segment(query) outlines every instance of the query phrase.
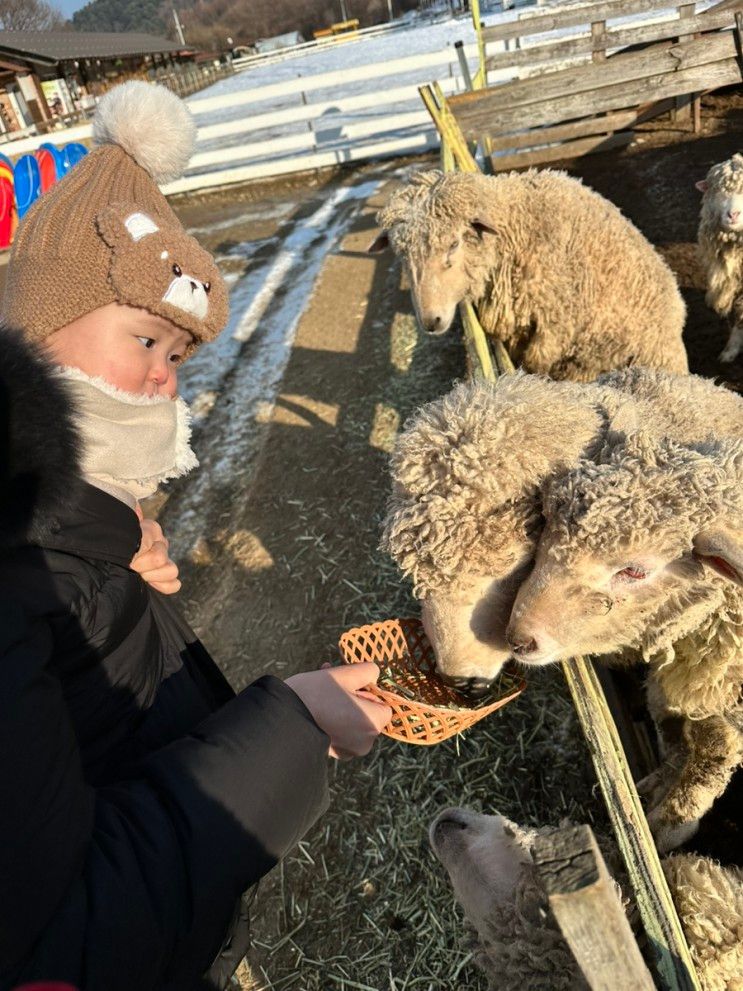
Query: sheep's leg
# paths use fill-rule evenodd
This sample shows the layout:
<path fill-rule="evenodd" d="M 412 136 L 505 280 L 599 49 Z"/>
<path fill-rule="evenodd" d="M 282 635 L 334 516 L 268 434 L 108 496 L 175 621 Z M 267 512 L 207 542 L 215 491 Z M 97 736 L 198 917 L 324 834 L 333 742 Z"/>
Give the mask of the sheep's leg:
<path fill-rule="evenodd" d="M 719 357 L 719 360 L 724 363 L 733 362 L 743 350 L 743 296 L 738 296 L 734 300 L 728 316 L 729 337 L 726 345 Z"/>
<path fill-rule="evenodd" d="M 689 720 L 684 723 L 684 738 L 687 749 L 687 758 L 676 782 L 664 799 L 649 814 L 648 821 L 655 836 L 659 851 L 664 852 L 675 848 L 696 833 L 700 819 L 709 809 L 717 797 L 723 793 L 735 768 L 740 764 L 743 756 L 743 739 L 739 731 L 722 716 L 713 716 L 699 721 Z"/>
<path fill-rule="evenodd" d="M 666 796 L 676 784 L 687 757 L 684 730 L 685 719 L 669 712 L 662 688 L 652 674 L 646 685 L 646 701 L 657 730 L 659 750 L 661 760 L 657 768 L 637 783 L 637 789 L 648 812 L 656 807 Z"/>
<path fill-rule="evenodd" d="M 535 319 L 531 327 L 531 331 L 528 343 L 523 351 L 521 363 L 526 370 L 534 373 L 549 374 L 553 367 L 565 361 L 565 351 L 566 339 L 564 334 L 558 333 L 557 328 L 543 328 Z"/>

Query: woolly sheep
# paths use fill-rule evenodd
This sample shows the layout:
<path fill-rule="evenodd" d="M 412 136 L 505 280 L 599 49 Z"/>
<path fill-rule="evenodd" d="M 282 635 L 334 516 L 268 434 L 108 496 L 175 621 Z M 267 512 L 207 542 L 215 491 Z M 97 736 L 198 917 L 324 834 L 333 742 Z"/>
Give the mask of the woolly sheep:
<path fill-rule="evenodd" d="M 639 231 L 612 203 L 563 172 L 532 170 L 489 177 L 472 173 L 423 172 L 413 176 L 409 184 L 395 192 L 377 219 L 384 232 L 370 247 L 373 252 L 389 244 L 404 260 L 411 281 L 413 303 L 422 329 L 437 335 L 449 329 L 459 301 L 475 302 L 485 330 L 501 340 L 523 369 L 560 379 L 591 380 L 601 373 L 630 363 L 684 373 L 688 367 L 681 336 L 686 310 L 672 271 Z"/>
<path fill-rule="evenodd" d="M 729 321 L 730 330 L 728 342 L 718 358 L 722 362 L 733 362 L 743 350 L 743 155 L 735 154 L 732 158 L 711 168 L 705 179 L 695 184 L 703 192 L 698 233 L 698 243 L 701 260 L 706 270 L 707 287 L 706 302 L 718 314 Z"/>
<path fill-rule="evenodd" d="M 708 411 L 695 420 L 688 403 L 676 399 L 680 377 L 640 368 L 611 372 L 600 384 L 558 383 L 525 374 L 503 377 L 493 385 L 481 382 L 457 385 L 449 394 L 421 409 L 398 438 L 392 457 L 393 488 L 383 529 L 382 544 L 413 583 L 416 596 L 422 600 L 422 618 L 442 673 L 462 682 L 493 679 L 511 653 L 504 634 L 517 589 L 529 570 L 541 529 L 541 486 L 575 466 L 580 457 L 591 457 L 603 444 L 606 431 L 622 419 L 654 421 L 660 433 L 680 437 L 704 435 L 716 422 Z M 689 399 L 701 403 L 715 387 L 693 376 L 682 378 Z M 734 429 L 740 400 L 730 393 L 731 408 L 720 402 L 720 416 Z"/>
<path fill-rule="evenodd" d="M 578 467 L 546 485 L 543 494 L 544 529 L 537 548 L 533 570 L 518 591 L 507 630 L 508 643 L 522 663 L 542 665 L 580 653 L 620 654 L 625 661 L 643 660 L 649 665 L 648 704 L 660 731 L 665 763 L 644 785 L 650 810 L 648 818 L 660 850 L 670 850 L 695 833 L 699 820 L 725 788 L 743 753 L 741 694 L 743 668 L 743 440 L 726 438 L 687 444 L 638 432 L 609 434 L 600 458 L 582 461 Z"/>
<path fill-rule="evenodd" d="M 431 824 L 428 836 L 434 852 L 448 873 L 457 899 L 474 931 L 472 942 L 475 962 L 489 978 L 491 987 L 500 991 L 582 991 L 588 987 L 556 922 L 534 870 L 531 851 L 536 836 L 553 832 L 547 828 L 536 830 L 521 827 L 498 815 L 486 816 L 463 809 L 444 809 Z M 661 862 L 680 917 L 703 991 L 743 991 L 743 869 L 721 866 L 710 859 L 688 854 L 673 854 Z M 607 850 L 610 862 L 615 851 Z"/>
<path fill-rule="evenodd" d="M 582 455 L 590 455 L 602 436 L 605 418 L 597 387 L 555 382 L 520 374 L 499 379 L 497 383 L 474 382 L 457 385 L 449 394 L 421 408 L 397 440 L 391 461 L 393 487 L 383 528 L 382 544 L 413 583 L 416 596 L 422 600 L 422 619 L 436 654 L 438 670 L 459 682 L 493 679 L 510 655 L 504 631 L 518 586 L 526 576 L 541 529 L 539 488 L 552 473 L 569 470 Z M 586 402 L 585 393 L 589 391 L 595 402 Z"/>

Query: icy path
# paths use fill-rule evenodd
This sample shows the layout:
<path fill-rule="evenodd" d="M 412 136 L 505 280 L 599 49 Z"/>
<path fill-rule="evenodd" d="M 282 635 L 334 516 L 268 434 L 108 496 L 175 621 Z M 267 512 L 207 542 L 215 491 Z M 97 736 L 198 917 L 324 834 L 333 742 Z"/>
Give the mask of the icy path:
<path fill-rule="evenodd" d="M 326 197 L 310 215 L 298 221 L 290 232 L 280 231 L 281 246 L 274 256 L 242 278 L 231 291 L 231 315 L 229 323 L 217 340 L 201 348 L 184 369 L 179 381 L 180 391 L 194 411 L 194 445 L 201 464 L 180 499 L 176 553 L 185 555 L 201 535 L 205 510 L 214 500 L 213 491 L 239 477 L 246 489 L 265 436 L 265 429 L 291 352 L 298 323 L 308 304 L 324 261 L 368 198 L 377 190 L 382 178 L 341 185 L 321 196 Z"/>

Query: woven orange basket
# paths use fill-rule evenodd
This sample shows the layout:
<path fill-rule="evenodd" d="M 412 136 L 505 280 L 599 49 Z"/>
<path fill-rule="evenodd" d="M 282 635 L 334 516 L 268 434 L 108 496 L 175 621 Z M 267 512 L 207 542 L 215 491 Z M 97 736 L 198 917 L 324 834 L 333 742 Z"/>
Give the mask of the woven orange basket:
<path fill-rule="evenodd" d="M 474 701 L 445 684 L 436 672 L 434 652 L 419 619 L 392 619 L 349 630 L 340 637 L 339 650 L 344 663 L 374 661 L 382 671 L 378 684 L 370 687 L 372 693 L 393 708 L 393 718 L 383 731 L 388 736 L 399 741 L 420 745 L 433 745 L 465 730 L 515 698 L 524 690 L 527 682 L 507 669 L 500 675 L 487 695 Z"/>

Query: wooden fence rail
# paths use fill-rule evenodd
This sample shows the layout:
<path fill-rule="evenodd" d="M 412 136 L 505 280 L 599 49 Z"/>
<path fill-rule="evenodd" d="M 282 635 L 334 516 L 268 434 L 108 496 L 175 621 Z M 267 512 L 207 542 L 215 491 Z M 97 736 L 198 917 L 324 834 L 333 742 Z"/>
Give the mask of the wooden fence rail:
<path fill-rule="evenodd" d="M 483 79 L 488 67 L 504 72 L 509 66 L 517 76 L 525 66 L 533 68 L 532 58 L 550 60 L 540 73 L 454 95 L 448 104 L 467 141 L 479 142 L 494 171 L 540 164 L 626 145 L 632 140 L 634 126 L 670 109 L 700 126 L 698 94 L 741 81 L 743 61 L 736 17 L 743 9 L 743 0 L 735 4 L 725 2 L 697 12 L 695 3 L 663 0 L 604 0 L 479 30 L 485 40 L 539 37 L 538 45 L 487 56 L 477 77 Z M 544 33 L 581 25 L 586 31 L 578 37 L 552 39 L 551 45 L 541 44 Z M 580 64 L 564 67 L 565 58 L 584 57 Z M 630 24 L 631 16 L 643 16 L 645 20 Z M 479 11 L 473 10 L 475 24 L 479 24 Z M 608 20 L 622 23 L 607 27 Z"/>

